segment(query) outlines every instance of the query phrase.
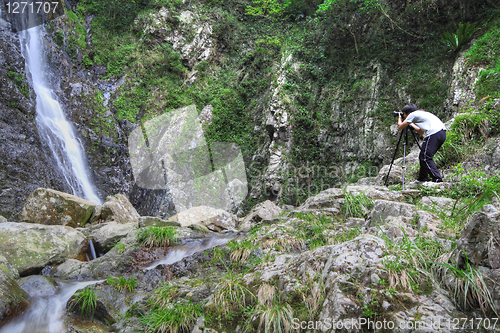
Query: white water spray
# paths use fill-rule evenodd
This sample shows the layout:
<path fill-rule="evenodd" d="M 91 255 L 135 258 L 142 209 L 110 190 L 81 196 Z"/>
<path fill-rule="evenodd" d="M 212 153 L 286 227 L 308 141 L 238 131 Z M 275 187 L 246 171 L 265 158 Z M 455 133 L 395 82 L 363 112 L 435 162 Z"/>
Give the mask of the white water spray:
<path fill-rule="evenodd" d="M 55 98 L 45 79 L 43 69 L 45 65 L 43 61 L 44 57 L 39 25 L 35 27 L 21 31 L 20 36 L 23 55 L 26 60 L 26 71 L 31 73 L 33 87 L 36 94 L 36 121 L 41 137 L 49 146 L 66 181 L 73 191 L 73 194 L 99 204 L 103 203 L 95 191 L 92 183 L 88 174 L 83 148 L 76 136 L 75 131 L 71 125 L 66 119 L 62 109 L 59 103 Z"/>
<path fill-rule="evenodd" d="M 26 313 L 16 318 L 0 329 L 0 333 L 60 333 L 65 331 L 64 325 L 61 319 L 65 311 L 67 302 L 76 291 L 90 285 L 96 284 L 103 281 L 71 282 L 59 282 L 60 286 L 59 292 L 54 296 L 37 298 Z"/>

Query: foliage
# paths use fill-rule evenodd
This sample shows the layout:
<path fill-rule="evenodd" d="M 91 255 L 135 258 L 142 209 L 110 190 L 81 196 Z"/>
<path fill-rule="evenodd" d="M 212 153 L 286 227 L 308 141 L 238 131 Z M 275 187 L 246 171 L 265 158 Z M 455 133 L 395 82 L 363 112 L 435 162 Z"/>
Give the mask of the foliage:
<path fill-rule="evenodd" d="M 247 260 L 251 253 L 251 252 L 255 247 L 251 241 L 245 240 L 238 241 L 236 240 L 231 240 L 226 246 L 230 249 L 231 253 L 230 257 L 232 262 L 243 262 Z"/>
<path fill-rule="evenodd" d="M 242 276 L 236 275 L 229 269 L 216 287 L 216 291 L 214 294 L 214 302 L 217 307 L 217 312 L 227 316 L 233 312 L 242 312 L 246 306 L 253 303 L 255 299 L 255 295 L 248 289 Z"/>
<path fill-rule="evenodd" d="M 361 193 L 356 195 L 345 193 L 344 201 L 342 205 L 343 213 L 346 218 L 348 217 L 363 218 L 366 213 L 374 206 L 373 201 L 365 195 Z"/>
<path fill-rule="evenodd" d="M 443 246 L 436 241 L 428 239 L 419 235 L 411 240 L 402 228 L 403 236 L 402 238 L 392 240 L 385 238 L 387 249 L 387 255 L 383 262 L 389 273 L 389 288 L 398 288 L 404 291 L 408 291 L 420 294 L 428 293 L 432 288 L 432 281 L 430 271 L 430 267 L 428 261 L 441 255 L 444 251 Z"/>
<path fill-rule="evenodd" d="M 456 116 L 454 121 L 447 133 L 447 137 L 442 147 L 435 156 L 435 160 L 440 167 L 450 167 L 476 153 L 478 149 L 483 146 L 486 138 L 491 134 L 494 129 L 490 124 L 490 119 L 496 121 L 492 111 L 491 113 L 484 110 L 478 111 L 471 109 L 469 112 Z"/>
<path fill-rule="evenodd" d="M 191 302 L 187 304 L 175 303 L 171 303 L 164 307 L 154 307 L 150 313 L 143 317 L 142 323 L 146 325 L 146 332 L 157 333 L 173 333 L 190 332 L 190 327 L 195 323 L 197 318 L 201 316 L 203 308 L 200 304 Z"/>
<path fill-rule="evenodd" d="M 119 291 L 127 290 L 127 291 L 131 292 L 135 289 L 137 285 L 137 281 L 135 277 L 126 278 L 122 276 L 118 277 L 108 276 L 107 279 L 108 284 L 114 286 L 114 288 L 118 290 Z"/>
<path fill-rule="evenodd" d="M 481 28 L 481 25 L 477 23 L 471 23 L 467 22 L 464 24 L 460 22 L 459 27 L 456 32 L 457 33 L 453 33 L 447 32 L 443 33 L 441 41 L 450 51 L 457 52 L 462 48 L 464 44 L 468 42 Z"/>
<path fill-rule="evenodd" d="M 500 21 L 498 18 L 487 26 L 486 31 L 469 50 L 466 54 L 465 58 L 470 65 L 476 65 L 487 66 L 479 74 L 479 80 L 475 83 L 476 94 L 478 101 L 488 97 L 492 98 L 500 98 L 500 93 L 498 87 L 500 83 L 500 62 L 498 59 L 500 55 Z M 498 17 L 498 11 L 496 15 Z"/>
<path fill-rule="evenodd" d="M 53 39 L 57 46 L 62 47 L 64 43 L 64 32 L 61 30 L 57 30 L 54 35 Z"/>
<path fill-rule="evenodd" d="M 283 1 L 277 0 L 252 0 L 253 6 L 249 5 L 247 6 L 246 11 L 247 15 L 264 17 L 270 19 L 276 19 L 284 15 L 286 8 L 290 5 L 291 1 L 287 0 L 283 3 Z"/>
<path fill-rule="evenodd" d="M 74 296 L 75 302 L 73 305 L 73 309 L 76 305 L 80 306 L 82 316 L 85 316 L 91 318 L 94 314 L 97 307 L 97 297 L 94 290 L 88 286 L 82 290 L 78 290 Z"/>
<path fill-rule="evenodd" d="M 154 308 L 162 308 L 166 307 L 171 303 L 179 288 L 178 286 L 167 282 L 165 282 L 158 287 L 154 289 L 153 295 L 150 302 Z"/>
<path fill-rule="evenodd" d="M 177 237 L 177 232 L 176 228 L 172 227 L 149 227 L 140 229 L 138 235 L 138 242 L 139 242 L 149 247 L 157 247 L 161 246 L 166 247 L 175 244 Z"/>
<path fill-rule="evenodd" d="M 471 267 L 467 259 L 465 260 L 466 264 L 466 269 L 457 268 L 455 263 L 448 263 L 450 255 L 445 255 L 440 258 L 443 262 L 431 262 L 435 267 L 435 272 L 445 286 L 451 293 L 455 299 L 461 303 L 463 309 L 480 309 L 485 316 L 491 310 L 497 317 L 499 309 L 496 308 L 490 291 L 482 273 L 476 268 Z M 466 258 L 465 251 L 463 252 Z"/>
<path fill-rule="evenodd" d="M 292 332 L 292 323 L 294 316 L 294 311 L 288 302 L 281 300 L 275 291 L 275 287 L 265 284 L 264 284 L 259 287 L 258 298 L 258 305 L 252 310 L 251 317 L 260 317 L 257 332 L 270 333 L 285 333 Z"/>

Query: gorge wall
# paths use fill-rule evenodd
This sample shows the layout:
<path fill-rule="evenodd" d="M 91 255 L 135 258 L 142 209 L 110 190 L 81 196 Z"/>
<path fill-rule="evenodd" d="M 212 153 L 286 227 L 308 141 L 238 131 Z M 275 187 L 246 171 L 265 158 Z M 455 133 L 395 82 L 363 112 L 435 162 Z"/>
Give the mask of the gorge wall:
<path fill-rule="evenodd" d="M 249 198 L 240 213 L 257 202 L 269 199 L 288 204 L 298 204 L 311 195 L 353 179 L 374 175 L 378 166 L 390 162 L 398 136 L 391 113 L 410 102 L 436 114 L 446 121 L 456 112 L 477 104 L 486 94 L 477 94 L 476 85 L 480 70 L 488 67 L 488 62 L 480 65 L 466 61 L 465 54 L 485 31 L 478 34 L 460 50 L 448 52 L 439 39 L 443 32 L 456 30 L 458 22 L 486 20 L 495 8 L 495 4 L 474 2 L 474 6 L 465 8 L 463 2 L 443 1 L 434 4 L 376 1 L 376 7 L 362 7 L 364 2 L 354 1 L 352 7 L 341 1 L 337 12 L 315 13 L 320 3 L 295 1 L 277 17 L 263 11 L 257 16 L 248 15 L 252 1 L 144 1 L 119 3 L 81 0 L 64 2 L 65 14 L 47 24 L 44 38 L 51 85 L 67 116 L 74 125 L 85 148 L 91 174 L 101 197 L 117 193 L 126 193 L 142 215 L 170 215 L 175 211 L 164 191 L 142 189 L 135 185 L 128 153 L 128 135 L 143 122 L 170 110 L 192 104 L 209 119 L 204 127 L 208 142 L 236 142 L 242 150 L 249 182 Z M 5 1 L 1 0 L 0 39 L 0 215 L 16 217 L 26 197 L 37 187 L 46 187 L 68 191 L 47 148 L 40 140 L 35 121 L 35 98 L 20 50 L 18 34 L 11 32 Z"/>

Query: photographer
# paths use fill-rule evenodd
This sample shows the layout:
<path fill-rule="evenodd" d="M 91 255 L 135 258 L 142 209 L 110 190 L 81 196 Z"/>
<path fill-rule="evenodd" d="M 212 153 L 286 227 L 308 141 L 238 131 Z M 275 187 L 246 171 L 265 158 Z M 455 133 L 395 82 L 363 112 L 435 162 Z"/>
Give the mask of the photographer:
<path fill-rule="evenodd" d="M 420 110 L 413 104 L 409 104 L 404 107 L 399 115 L 398 122 L 398 129 L 403 130 L 409 125 L 419 134 L 424 136 L 424 138 L 419 156 L 420 164 L 420 170 L 418 178 L 410 184 L 415 185 L 426 181 L 439 182 L 443 181 L 441 176 L 433 160 L 433 156 L 446 140 L 446 131 L 445 126 L 438 117 L 426 111 Z"/>

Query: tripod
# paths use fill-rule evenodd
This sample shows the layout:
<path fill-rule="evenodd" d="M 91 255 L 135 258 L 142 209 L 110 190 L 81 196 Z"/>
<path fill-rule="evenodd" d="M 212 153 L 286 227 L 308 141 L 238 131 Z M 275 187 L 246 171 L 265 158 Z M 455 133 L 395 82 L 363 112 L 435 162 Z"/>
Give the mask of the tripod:
<path fill-rule="evenodd" d="M 417 138 L 415 134 L 414 130 L 411 126 L 407 126 L 401 132 L 395 151 L 391 162 L 390 167 L 385 180 L 386 187 L 389 179 L 389 175 L 391 171 L 401 140 L 404 135 L 403 148 L 403 163 L 402 170 L 403 168 L 402 181 L 402 189 L 405 190 L 405 171 L 406 165 L 405 167 L 406 148 L 408 141 L 408 129 L 410 129 L 411 134 L 412 132 L 413 137 L 419 148 L 421 148 Z"/>

